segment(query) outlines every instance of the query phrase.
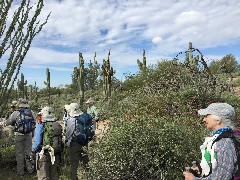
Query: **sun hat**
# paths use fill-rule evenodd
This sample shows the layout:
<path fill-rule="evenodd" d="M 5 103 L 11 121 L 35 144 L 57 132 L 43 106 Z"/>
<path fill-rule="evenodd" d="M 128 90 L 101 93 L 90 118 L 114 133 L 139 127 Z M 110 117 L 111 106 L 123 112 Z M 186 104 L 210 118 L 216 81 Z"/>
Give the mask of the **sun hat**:
<path fill-rule="evenodd" d="M 65 107 L 64 108 L 67 112 L 68 114 L 70 112 L 71 106 L 67 104 L 63 106 Z"/>
<path fill-rule="evenodd" d="M 91 98 L 89 98 L 86 102 L 86 104 L 93 103 L 94 103 L 93 99 Z"/>
<path fill-rule="evenodd" d="M 11 107 L 15 107 L 16 106 L 18 102 L 16 101 L 12 101 L 11 106 Z"/>
<path fill-rule="evenodd" d="M 83 113 L 80 109 L 80 107 L 78 103 L 72 103 L 69 105 L 70 111 L 69 109 L 69 114 L 71 117 L 75 117 L 78 116 Z"/>
<path fill-rule="evenodd" d="M 42 116 L 43 121 L 55 121 L 55 117 L 53 113 L 53 109 L 51 107 L 47 106 L 45 106 L 40 112 L 40 113 Z"/>
<path fill-rule="evenodd" d="M 201 115 L 205 116 L 206 115 L 215 115 L 220 117 L 224 119 L 233 119 L 235 115 L 235 111 L 233 107 L 230 105 L 226 103 L 213 103 L 211 104 L 207 107 L 208 108 L 198 110 L 198 114 Z"/>
<path fill-rule="evenodd" d="M 22 98 L 21 97 L 16 105 L 17 106 L 20 108 L 29 108 L 30 107 L 27 100 Z"/>

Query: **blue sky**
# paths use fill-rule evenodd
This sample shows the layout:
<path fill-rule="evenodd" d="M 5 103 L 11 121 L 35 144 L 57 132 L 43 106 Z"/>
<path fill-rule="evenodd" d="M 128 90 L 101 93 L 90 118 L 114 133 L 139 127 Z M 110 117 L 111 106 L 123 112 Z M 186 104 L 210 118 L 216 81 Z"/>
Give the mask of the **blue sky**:
<path fill-rule="evenodd" d="M 137 65 L 137 59 L 142 59 L 142 49 L 146 49 L 147 64 L 155 64 L 162 59 L 173 59 L 179 52 L 187 50 L 189 41 L 193 42 L 193 47 L 197 48 L 202 51 L 207 60 L 222 58 L 225 54 L 233 54 L 240 63 L 240 25 L 239 21 L 240 13 L 240 0 L 183 0 L 99 0 L 63 0 L 59 2 L 58 0 L 44 0 L 45 5 L 39 18 L 40 20 L 44 19 L 50 11 L 51 15 L 48 22 L 42 31 L 35 39 L 24 61 L 21 71 L 25 76 L 29 84 L 34 84 L 35 80 L 40 88 L 44 87 L 43 83 L 46 78 L 46 68 L 50 68 L 51 76 L 52 86 L 57 86 L 71 83 L 71 75 L 74 67 L 78 65 L 78 53 L 82 51 L 86 67 L 90 59 L 93 60 L 95 51 L 97 54 L 97 61 L 101 64 L 103 59 L 107 59 L 108 51 L 110 48 L 111 52 L 110 58 L 113 67 L 116 71 L 116 77 L 121 80 L 125 79 L 123 73 L 134 73 L 138 70 Z"/>

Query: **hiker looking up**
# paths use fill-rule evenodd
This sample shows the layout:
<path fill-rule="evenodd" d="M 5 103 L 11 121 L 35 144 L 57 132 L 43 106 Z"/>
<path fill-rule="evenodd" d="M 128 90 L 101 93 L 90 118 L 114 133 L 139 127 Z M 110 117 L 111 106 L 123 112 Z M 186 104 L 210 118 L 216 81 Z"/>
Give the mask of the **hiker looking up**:
<path fill-rule="evenodd" d="M 87 113 L 91 115 L 93 119 L 94 129 L 95 132 L 97 126 L 97 122 L 99 121 L 98 111 L 95 105 L 94 106 L 94 102 L 92 98 L 91 98 L 86 101 L 87 108 L 88 106 L 87 111 Z"/>
<path fill-rule="evenodd" d="M 231 180 L 234 176 L 237 169 L 237 154 L 235 150 L 235 139 L 229 138 L 228 134 L 233 132 L 233 126 L 232 121 L 235 115 L 235 111 L 233 107 L 226 103 L 212 103 L 205 109 L 201 109 L 197 111 L 199 115 L 203 116 L 203 120 L 207 128 L 212 130 L 213 133 L 211 137 L 206 137 L 204 143 L 200 147 L 202 154 L 202 159 L 200 164 L 200 168 L 196 167 L 191 169 L 196 170 L 201 173 L 194 174 L 195 176 L 190 172 L 185 171 L 183 174 L 185 176 L 185 180 L 196 180 L 200 179 L 205 180 L 211 180 L 215 179 L 220 180 Z"/>
<path fill-rule="evenodd" d="M 60 155 L 63 149 L 62 138 L 62 129 L 61 125 L 57 122 L 52 109 L 51 107 L 46 106 L 41 110 L 39 114 L 43 117 L 39 119 L 35 131 L 34 142 L 32 146 L 32 154 L 36 156 L 36 163 L 38 180 L 49 179 L 53 180 L 57 180 L 59 179 L 59 175 L 57 170 L 60 162 Z"/>
<path fill-rule="evenodd" d="M 65 139 L 66 137 L 66 144 L 69 148 L 68 150 L 69 154 L 70 168 L 70 174 L 71 180 L 77 180 L 77 170 L 79 162 L 80 161 L 83 166 L 84 169 L 87 170 L 89 160 L 87 154 L 83 151 L 85 146 L 87 150 L 88 141 L 92 140 L 93 135 L 92 132 L 92 118 L 89 114 L 81 112 L 79 105 L 76 103 L 71 103 L 70 106 L 70 110 L 69 108 L 68 113 L 70 117 L 67 122 Z"/>
<path fill-rule="evenodd" d="M 14 126 L 15 126 L 15 133 L 14 131 L 15 137 L 15 146 L 16 152 L 17 170 L 17 174 L 20 176 L 24 176 L 25 172 L 24 173 L 25 164 L 26 162 L 26 167 L 29 173 L 32 173 L 32 167 L 31 163 L 27 160 L 26 159 L 31 153 L 32 137 L 36 122 L 36 119 L 34 114 L 32 110 L 31 110 L 27 100 L 20 98 L 16 106 L 18 109 L 13 112 L 9 118 L 8 123 Z"/>

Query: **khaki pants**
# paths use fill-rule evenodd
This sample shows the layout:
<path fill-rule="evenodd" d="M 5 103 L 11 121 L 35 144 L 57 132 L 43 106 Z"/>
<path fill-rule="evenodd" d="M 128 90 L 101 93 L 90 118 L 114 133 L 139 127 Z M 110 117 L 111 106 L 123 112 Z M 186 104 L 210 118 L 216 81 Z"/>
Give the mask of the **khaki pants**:
<path fill-rule="evenodd" d="M 16 155 L 17 167 L 17 171 L 18 175 L 24 175 L 24 171 L 25 167 L 26 167 L 29 173 L 32 173 L 32 166 L 30 162 L 27 158 L 30 154 L 31 155 L 32 137 L 32 133 L 24 134 L 16 133 L 15 140 Z"/>
<path fill-rule="evenodd" d="M 60 161 L 60 157 L 59 155 L 55 155 L 55 161 L 53 165 L 52 165 L 50 156 L 48 155 L 43 155 L 43 156 L 40 160 L 38 156 L 37 165 L 37 174 L 38 180 L 59 180 L 58 167 Z"/>
<path fill-rule="evenodd" d="M 78 180 L 77 173 L 78 166 L 79 162 L 79 160 L 85 169 L 88 167 L 88 162 L 89 160 L 87 155 L 85 154 L 84 153 L 83 149 L 84 145 L 81 145 L 75 142 L 71 142 L 70 146 L 69 147 L 69 153 L 70 169 L 70 174 L 71 180 Z"/>

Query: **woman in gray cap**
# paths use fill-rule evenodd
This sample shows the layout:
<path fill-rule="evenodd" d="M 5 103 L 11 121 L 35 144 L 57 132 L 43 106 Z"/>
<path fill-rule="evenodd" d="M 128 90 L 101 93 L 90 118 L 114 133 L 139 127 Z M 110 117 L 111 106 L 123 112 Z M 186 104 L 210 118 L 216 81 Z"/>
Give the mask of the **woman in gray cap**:
<path fill-rule="evenodd" d="M 211 137 L 206 137 L 204 143 L 200 147 L 202 155 L 202 159 L 200 164 L 200 168 L 196 167 L 192 168 L 198 172 L 194 176 L 191 170 L 183 173 L 185 180 L 196 180 L 200 179 L 207 180 L 214 180 L 212 179 L 221 180 L 229 180 L 233 179 L 237 170 L 237 154 L 233 139 L 231 138 L 227 138 L 222 135 L 227 134 L 233 132 L 234 127 L 232 121 L 235 115 L 235 111 L 233 107 L 226 103 L 212 103 L 205 109 L 200 109 L 198 112 L 199 115 L 203 116 L 203 120 L 207 128 L 212 130 L 213 133 Z M 219 138 L 223 137 L 225 138 Z"/>

